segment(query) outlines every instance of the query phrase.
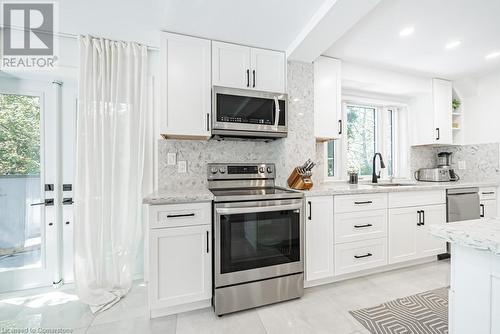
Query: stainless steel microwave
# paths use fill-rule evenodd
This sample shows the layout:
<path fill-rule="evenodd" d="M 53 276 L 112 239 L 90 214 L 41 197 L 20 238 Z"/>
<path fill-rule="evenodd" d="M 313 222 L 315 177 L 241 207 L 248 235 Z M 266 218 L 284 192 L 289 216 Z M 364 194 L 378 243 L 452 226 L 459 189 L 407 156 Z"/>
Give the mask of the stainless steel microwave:
<path fill-rule="evenodd" d="M 278 138 L 287 136 L 288 122 L 288 104 L 287 95 L 282 93 L 274 93 L 214 86 L 213 88 L 212 109 L 212 135 L 217 137 L 258 138 Z"/>

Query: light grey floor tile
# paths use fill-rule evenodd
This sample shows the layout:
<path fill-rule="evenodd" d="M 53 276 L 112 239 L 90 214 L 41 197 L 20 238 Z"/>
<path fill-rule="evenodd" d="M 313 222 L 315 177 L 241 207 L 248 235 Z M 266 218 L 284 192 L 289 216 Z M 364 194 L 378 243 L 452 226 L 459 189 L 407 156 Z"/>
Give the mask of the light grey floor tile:
<path fill-rule="evenodd" d="M 266 332 L 258 315 L 256 310 L 251 310 L 225 315 L 221 317 L 217 317 L 211 308 L 200 310 L 177 315 L 177 334 L 204 334 L 208 333 L 213 334 L 221 334 L 225 333 L 230 334 L 253 334 L 266 333 Z"/>
<path fill-rule="evenodd" d="M 103 324 L 93 325 L 87 329 L 86 334 L 160 334 L 175 334 L 176 322 L 176 316 L 167 316 L 169 317 L 164 317 L 152 319 L 144 318 L 132 318 Z"/>

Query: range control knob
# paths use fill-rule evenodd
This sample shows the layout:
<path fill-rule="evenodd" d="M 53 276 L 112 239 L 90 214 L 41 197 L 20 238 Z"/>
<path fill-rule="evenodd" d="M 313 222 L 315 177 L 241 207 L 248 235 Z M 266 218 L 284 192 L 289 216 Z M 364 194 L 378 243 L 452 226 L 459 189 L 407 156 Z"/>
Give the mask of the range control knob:
<path fill-rule="evenodd" d="M 212 167 L 210 171 L 211 171 L 212 174 L 215 174 L 219 171 L 218 170 L 216 167 Z"/>
<path fill-rule="evenodd" d="M 226 168 L 222 167 L 220 169 L 219 167 L 219 172 L 223 174 L 226 172 Z"/>
<path fill-rule="evenodd" d="M 260 167 L 259 170 L 260 173 L 264 173 L 265 171 L 264 167 Z"/>
<path fill-rule="evenodd" d="M 268 173 L 272 173 L 273 171 L 272 167 L 267 167 L 267 171 Z"/>

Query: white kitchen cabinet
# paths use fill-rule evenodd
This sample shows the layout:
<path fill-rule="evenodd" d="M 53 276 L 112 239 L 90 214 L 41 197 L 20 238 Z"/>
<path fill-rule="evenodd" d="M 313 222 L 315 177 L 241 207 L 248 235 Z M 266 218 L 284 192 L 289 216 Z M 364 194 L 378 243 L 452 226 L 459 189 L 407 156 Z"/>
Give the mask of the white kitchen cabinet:
<path fill-rule="evenodd" d="M 335 275 L 341 275 L 379 267 L 387 264 L 387 238 L 381 238 L 379 239 L 372 239 L 335 245 Z"/>
<path fill-rule="evenodd" d="M 481 200 L 480 203 L 480 216 L 486 218 L 498 217 L 497 216 L 497 202 L 496 198 L 491 200 Z"/>
<path fill-rule="evenodd" d="M 212 44 L 212 81 L 213 85 L 237 88 L 249 88 L 251 84 L 250 77 L 251 66 L 250 65 L 250 52 L 248 47 L 244 46 L 214 41 Z"/>
<path fill-rule="evenodd" d="M 426 206 L 389 209 L 389 228 L 388 232 L 389 238 L 389 263 L 391 264 L 435 255 L 446 252 L 446 246 L 445 242 L 430 235 L 428 228 L 429 225 L 446 223 L 446 205 L 441 204 L 437 205 L 430 205 Z"/>
<path fill-rule="evenodd" d="M 161 33 L 160 50 L 160 120 L 159 131 L 165 138 L 190 138 L 197 139 L 210 137 L 211 93 L 211 41 L 203 39 L 163 32 Z"/>
<path fill-rule="evenodd" d="M 334 237 L 333 196 L 314 196 L 306 198 L 305 248 L 305 275 L 306 285 L 312 286 L 307 282 L 323 279 L 333 278 L 334 274 Z"/>
<path fill-rule="evenodd" d="M 340 60 L 327 57 L 321 56 L 314 61 L 314 131 L 316 140 L 323 141 L 342 138 L 341 137 L 345 127 L 343 123 L 341 100 L 341 64 Z"/>
<path fill-rule="evenodd" d="M 452 84 L 450 81 L 441 79 L 432 79 L 430 87 L 430 93 L 425 94 L 421 94 L 415 97 L 410 104 L 410 108 L 413 136 L 413 145 L 436 145 L 453 144 L 452 115 Z"/>
<path fill-rule="evenodd" d="M 149 230 L 150 261 L 149 302 L 151 309 L 171 307 L 210 299 L 212 295 L 211 260 L 211 225 L 193 226 L 156 229 Z"/>
<path fill-rule="evenodd" d="M 433 79 L 433 105 L 435 128 L 436 131 L 435 144 L 453 144 L 452 123 L 452 84 L 449 80 Z"/>
<path fill-rule="evenodd" d="M 286 91 L 285 77 L 286 61 L 284 52 L 253 48 L 233 44 L 213 41 L 212 46 L 212 84 L 218 86 L 282 93 Z"/>

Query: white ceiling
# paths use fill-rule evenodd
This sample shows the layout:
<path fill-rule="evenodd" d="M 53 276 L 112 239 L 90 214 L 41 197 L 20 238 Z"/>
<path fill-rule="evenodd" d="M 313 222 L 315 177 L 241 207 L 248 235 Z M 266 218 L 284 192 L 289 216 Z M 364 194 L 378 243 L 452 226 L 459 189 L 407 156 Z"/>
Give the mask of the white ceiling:
<path fill-rule="evenodd" d="M 415 73 L 425 74 L 452 79 L 468 76 L 480 75 L 493 69 L 500 68 L 500 57 L 486 61 L 485 55 L 495 51 L 500 51 L 500 0 L 383 0 L 368 15 L 337 41 L 323 54 L 352 62 Z M 414 26 L 414 33 L 403 38 L 398 33 L 407 26 Z M 462 42 L 460 46 L 450 50 L 445 49 L 446 44 L 457 39 Z"/>
<path fill-rule="evenodd" d="M 281 50 L 285 50 L 292 42 L 325 0 L 166 0 L 65 0 L 59 2 L 61 32 L 76 34 L 92 34 L 109 38 L 126 39 L 157 45 L 157 37 L 151 33 L 161 30 L 260 47 Z"/>

